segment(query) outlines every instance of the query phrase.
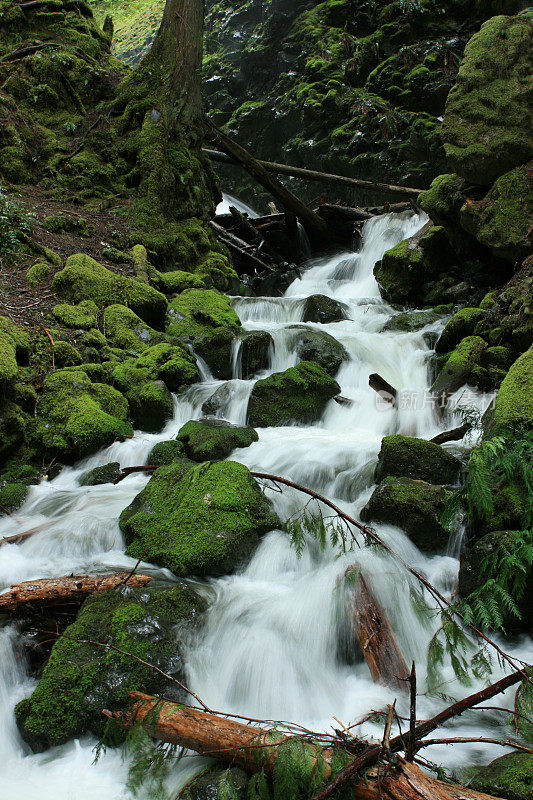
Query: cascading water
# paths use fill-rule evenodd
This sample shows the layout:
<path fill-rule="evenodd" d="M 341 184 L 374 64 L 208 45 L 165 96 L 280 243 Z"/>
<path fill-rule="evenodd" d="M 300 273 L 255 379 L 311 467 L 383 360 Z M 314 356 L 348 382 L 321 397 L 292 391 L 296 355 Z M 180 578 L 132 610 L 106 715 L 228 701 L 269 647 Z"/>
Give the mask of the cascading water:
<path fill-rule="evenodd" d="M 280 475 L 311 486 L 356 516 L 372 492 L 373 470 L 384 434 L 399 432 L 429 438 L 443 427 L 427 396 L 429 350 L 423 335 L 432 328 L 412 333 L 380 332 L 393 311 L 382 301 L 371 269 L 386 249 L 416 232 L 426 220 L 406 214 L 377 217 L 364 224 L 364 250 L 318 261 L 290 286 L 284 298 L 234 298 L 234 305 L 246 329 L 269 330 L 275 343 L 268 374 L 296 364 L 290 325 L 299 324 L 328 332 L 344 346 L 350 357 L 337 376 L 342 394 L 352 400 L 351 406 L 330 402 L 319 424 L 260 429 L 258 442 L 231 455 L 251 468 Z M 311 543 L 299 559 L 286 534 L 276 531 L 266 535 L 248 567 L 238 574 L 211 581 L 204 587 L 212 602 L 205 627 L 188 653 L 189 684 L 211 707 L 255 717 L 291 719 L 315 729 L 329 729 L 334 715 L 347 724 L 392 700 L 392 690 L 372 683 L 365 663 L 348 663 L 339 650 L 340 620 L 336 585 L 355 555 L 320 550 Z M 144 463 L 153 444 L 173 437 L 187 420 L 202 416 L 202 406 L 225 382 L 215 381 L 202 363 L 202 381 L 176 400 L 173 420 L 157 435 L 138 432 L 134 439 L 114 445 L 35 488 L 16 516 L 0 519 L 0 536 L 43 525 L 38 534 L 19 544 L 0 547 L 0 588 L 30 578 L 133 567 L 125 552 L 117 517 L 146 483 L 147 477 L 135 473 L 116 486 L 79 487 L 78 478 L 85 469 L 114 460 L 125 466 Z M 111 751 L 93 766 L 93 741 L 89 738 L 38 755 L 29 753 L 16 732 L 13 706 L 31 691 L 35 682 L 28 678 L 13 624 L 0 629 L 1 800 L 14 800 L 38 794 L 42 800 L 112 800 L 129 797 L 125 787 L 127 767 L 117 751 Z M 415 660 L 421 685 L 426 668 L 426 648 L 438 620 L 420 620 L 410 599 L 411 580 L 395 560 L 361 544 L 356 556 L 387 611 L 407 661 Z M 397 527 L 379 525 L 379 533 L 403 559 L 424 573 L 442 592 L 450 594 L 457 578 L 458 560 L 450 555 L 424 557 Z M 239 350 L 234 349 L 233 377 L 217 415 L 238 423 L 245 422 L 247 403 L 254 381 L 241 379 Z M 330 324 L 301 323 L 305 298 L 318 292 L 344 302 L 348 319 Z M 431 757 L 450 766 L 487 761 L 501 752 L 490 744 L 433 748 Z M 376 371 L 399 390 L 417 398 L 417 402 L 382 407 L 368 384 L 368 375 Z M 303 498 L 290 491 L 270 494 L 282 519 L 303 506 Z M 472 711 L 447 728 L 464 736 L 480 735 L 480 719 Z M 202 761 L 194 758 L 176 768 L 171 778 L 172 796 Z M 419 717 L 433 715 L 444 701 L 422 694 L 418 699 Z M 444 671 L 445 693 L 463 694 L 448 665 Z M 532 641 L 513 644 L 515 653 L 531 661 Z M 482 715 L 490 736 L 501 724 L 501 715 Z M 378 735 L 382 732 L 366 722 L 355 734 Z M 406 699 L 398 698 L 399 713 L 406 713 Z M 147 564 L 145 571 L 173 576 Z M 457 453 L 461 445 L 448 445 Z"/>

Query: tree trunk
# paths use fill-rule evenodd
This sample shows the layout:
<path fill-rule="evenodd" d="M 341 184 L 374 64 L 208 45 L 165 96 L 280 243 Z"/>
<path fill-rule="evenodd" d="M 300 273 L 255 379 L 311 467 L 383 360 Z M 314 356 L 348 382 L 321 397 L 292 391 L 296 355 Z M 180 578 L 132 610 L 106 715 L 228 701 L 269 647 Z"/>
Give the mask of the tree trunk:
<path fill-rule="evenodd" d="M 151 576 L 123 572 L 111 575 L 66 576 L 58 578 L 39 579 L 34 581 L 27 581 L 13 586 L 6 592 L 0 596 L 0 613 L 16 613 L 20 607 L 29 604 L 35 607 L 54 603 L 71 602 L 82 602 L 89 594 L 106 591 L 123 583 L 135 588 L 144 586 L 152 580 Z"/>
<path fill-rule="evenodd" d="M 163 741 L 191 749 L 201 754 L 210 756 L 253 773 L 263 770 L 267 775 L 272 776 L 279 748 L 289 737 L 193 708 L 166 702 L 134 691 L 129 695 L 134 705 L 130 714 L 120 715 L 105 712 L 107 716 L 114 718 L 126 727 L 131 727 L 135 722 L 143 725 L 149 734 Z M 363 775 L 354 776 L 351 783 L 354 797 L 359 800 L 490 800 L 490 796 L 461 787 L 453 787 L 429 777 L 416 766 L 400 758 L 394 766 L 375 766 Z M 331 763 L 333 752 L 307 742 L 307 747 L 316 754 L 320 751 L 320 760 L 325 772 L 324 777 L 326 781 L 331 777 Z"/>

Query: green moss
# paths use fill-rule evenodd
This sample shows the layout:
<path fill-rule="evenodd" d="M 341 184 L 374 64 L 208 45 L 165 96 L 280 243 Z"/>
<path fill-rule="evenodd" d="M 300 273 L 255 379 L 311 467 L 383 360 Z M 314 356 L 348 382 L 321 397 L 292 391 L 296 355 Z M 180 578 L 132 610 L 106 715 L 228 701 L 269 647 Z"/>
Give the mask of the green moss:
<path fill-rule="evenodd" d="M 26 437 L 26 420 L 21 408 L 13 402 L 4 399 L 0 399 L 0 464 L 13 455 L 25 441 Z"/>
<path fill-rule="evenodd" d="M 178 294 L 188 289 L 205 289 L 206 286 L 202 278 L 197 275 L 179 270 L 163 273 L 158 273 L 158 287 L 166 294 Z"/>
<path fill-rule="evenodd" d="M 429 325 L 433 324 L 441 319 L 441 311 L 434 310 L 411 312 L 398 314 L 390 319 L 384 326 L 383 331 L 390 331 L 413 332 Z"/>
<path fill-rule="evenodd" d="M 533 782 L 533 754 L 518 752 L 513 752 L 497 758 L 488 765 L 478 770 L 469 784 L 474 790 L 487 793 L 512 800 L 531 800 L 531 786 Z"/>
<path fill-rule="evenodd" d="M 480 307 L 484 310 L 489 310 L 493 307 L 496 302 L 497 298 L 499 294 L 499 290 L 493 290 L 488 292 L 480 303 Z"/>
<path fill-rule="evenodd" d="M 239 330 L 241 323 L 228 298 L 216 291 L 210 290 L 191 289 L 182 293 L 171 302 L 168 311 L 168 323 L 167 332 L 175 336 L 199 336 L 220 327 L 235 331 Z"/>
<path fill-rule="evenodd" d="M 454 174 L 443 174 L 434 179 L 429 190 L 422 192 L 417 199 L 420 206 L 431 218 L 435 222 L 439 225 L 446 225 L 447 221 L 455 219 L 464 201 L 462 191 L 464 184 L 464 179 L 458 175 Z"/>
<path fill-rule="evenodd" d="M 122 305 L 109 305 L 105 311 L 103 325 L 107 341 L 114 347 L 132 351 L 143 352 L 147 346 L 160 342 L 165 336 L 152 328 L 130 309 Z"/>
<path fill-rule="evenodd" d="M 304 326 L 291 326 L 290 333 L 289 345 L 302 361 L 313 361 L 323 368 L 331 377 L 335 377 L 343 362 L 349 359 L 347 351 L 334 337 L 324 331 L 314 330 Z"/>
<path fill-rule="evenodd" d="M 149 348 L 136 360 L 136 369 L 147 370 L 149 376 L 155 379 L 163 380 L 171 391 L 180 392 L 190 385 L 198 381 L 200 377 L 195 359 L 188 349 L 178 344 L 159 343 Z"/>
<path fill-rule="evenodd" d="M 43 227 L 50 232 L 58 234 L 73 234 L 77 236 L 84 237 L 89 236 L 89 228 L 86 219 L 82 217 L 75 217 L 61 214 L 57 214 L 46 217 L 43 222 Z"/>
<path fill-rule="evenodd" d="M 79 352 L 68 341 L 56 341 L 54 345 L 54 359 L 56 367 L 78 366 L 82 364 L 83 360 Z"/>
<path fill-rule="evenodd" d="M 416 480 L 406 477 L 395 477 L 389 476 L 384 479 L 376 489 L 365 507 L 361 510 L 361 520 L 366 521 L 378 521 L 401 527 L 422 552 L 430 552 L 443 551 L 448 541 L 448 532 L 442 527 L 440 520 L 447 496 L 445 489 L 441 486 L 433 485 L 421 480 Z"/>
<path fill-rule="evenodd" d="M 154 664 L 160 669 L 184 679 L 181 645 L 175 629 L 176 623 L 187 624 L 204 608 L 203 602 L 187 587 L 180 585 L 168 590 L 145 588 L 141 590 L 120 589 L 94 594 L 86 600 L 76 620 L 55 643 L 39 684 L 31 696 L 16 707 L 17 722 L 23 738 L 36 750 L 60 744 L 91 731 L 98 736 L 104 735 L 106 725 L 102 709 L 125 710 L 128 704 L 128 691 L 141 691 L 156 694 L 163 692 L 173 700 L 183 700 L 184 696 L 172 683 L 166 681 L 153 670 L 135 660 L 130 654 Z M 88 639 L 124 649 L 125 654 L 103 649 L 83 641 Z"/>
<path fill-rule="evenodd" d="M 12 483 L 0 485 L 0 516 L 6 513 L 11 513 L 21 506 L 25 500 L 29 491 L 27 485 L 20 483 Z"/>
<path fill-rule="evenodd" d="M 532 686 L 530 681 L 523 680 L 516 694 L 516 710 L 522 716 L 516 718 L 516 724 L 520 736 L 531 744 L 533 741 L 533 695 Z M 533 670 L 529 667 L 526 671 L 529 679 L 532 677 Z M 513 728 L 515 719 L 513 717 Z"/>
<path fill-rule="evenodd" d="M 143 552 L 148 560 L 170 569 L 177 575 L 195 575 L 218 574 L 233 570 L 257 543 L 258 537 L 279 524 L 256 483 L 243 465 L 228 461 L 208 462 L 188 469 L 181 463 L 176 461 L 168 466 L 160 467 L 154 474 L 145 489 L 121 515 L 119 524 L 125 535 L 129 554 L 138 558 Z"/>
<path fill-rule="evenodd" d="M 494 412 L 494 420 L 497 425 L 509 426 L 524 425 L 527 429 L 533 422 L 533 345 L 529 350 L 517 359 L 511 367 L 502 383 L 495 401 Z"/>
<path fill-rule="evenodd" d="M 487 347 L 487 343 L 478 336 L 468 336 L 457 345 L 448 358 L 445 365 L 437 377 L 431 389 L 432 394 L 452 394 L 467 382 L 474 366 L 480 362 Z"/>
<path fill-rule="evenodd" d="M 184 445 L 181 441 L 173 440 L 157 443 L 148 455 L 147 464 L 158 466 L 165 466 L 170 464 L 174 461 L 183 461 L 187 460 L 186 450 Z M 191 461 L 190 466 L 194 466 Z"/>
<path fill-rule="evenodd" d="M 16 358 L 16 344 L 12 337 L 7 333 L 0 331 L 0 386 L 4 386 L 15 378 L 18 372 L 18 366 Z"/>
<path fill-rule="evenodd" d="M 377 482 L 390 475 L 422 480 L 435 484 L 452 484 L 456 482 L 461 465 L 460 461 L 438 445 L 430 441 L 398 434 L 383 437 L 375 478 Z"/>
<path fill-rule="evenodd" d="M 29 268 L 26 274 L 26 280 L 29 286 L 36 287 L 42 284 L 48 280 L 52 273 L 52 268 L 51 264 L 43 261 L 40 261 Z"/>
<path fill-rule="evenodd" d="M 114 385 L 120 388 L 128 400 L 131 418 L 135 427 L 152 432 L 158 432 L 173 415 L 173 398 L 168 388 L 163 381 L 152 378 L 149 370 L 145 368 L 138 368 L 135 360 L 130 359 L 115 367 L 112 374 L 112 378 Z"/>
<path fill-rule="evenodd" d="M 128 404 L 125 398 L 115 389 L 104 384 L 92 383 L 84 372 L 64 369 L 50 375 L 44 380 L 43 393 L 37 408 L 37 438 L 47 451 L 59 455 L 63 458 L 81 458 L 113 442 L 133 435 L 133 430 L 127 421 L 128 413 Z"/>
<path fill-rule="evenodd" d="M 92 300 L 84 300 L 77 305 L 63 304 L 55 305 L 52 311 L 54 318 L 63 325 L 70 328 L 88 330 L 96 327 L 96 315 L 98 311 L 97 305 Z"/>
<path fill-rule="evenodd" d="M 463 308 L 453 315 L 446 325 L 436 345 L 435 350 L 438 353 L 445 353 L 453 349 L 460 343 L 463 338 L 472 334 L 477 324 L 486 319 L 487 315 L 483 309 L 479 308 Z"/>
<path fill-rule="evenodd" d="M 177 435 L 177 439 L 184 444 L 187 456 L 193 460 L 199 462 L 217 460 L 227 458 L 234 449 L 247 447 L 260 438 L 254 428 L 234 426 L 222 420 L 191 420 L 182 427 Z"/>
<path fill-rule="evenodd" d="M 81 254 L 68 257 L 65 269 L 55 274 L 53 285 L 54 290 L 59 297 L 70 302 L 82 300 L 93 300 L 99 307 L 106 306 L 121 302 L 148 323 L 161 321 L 165 316 L 167 304 L 164 295 L 147 285 L 122 275 L 115 274 L 88 256 Z"/>
<path fill-rule="evenodd" d="M 267 378 L 259 380 L 254 385 L 249 402 L 247 416 L 248 423 L 257 427 L 277 426 L 293 422 L 306 423 L 316 421 L 321 415 L 328 401 L 340 392 L 340 386 L 317 363 L 303 361 L 295 367 L 290 368 L 281 373 L 275 373 Z"/>
<path fill-rule="evenodd" d="M 119 462 L 110 462 L 110 463 L 94 468 L 83 473 L 78 480 L 80 486 L 90 486 L 99 485 L 107 483 L 111 483 L 117 479 L 120 474 L 121 470 Z"/>

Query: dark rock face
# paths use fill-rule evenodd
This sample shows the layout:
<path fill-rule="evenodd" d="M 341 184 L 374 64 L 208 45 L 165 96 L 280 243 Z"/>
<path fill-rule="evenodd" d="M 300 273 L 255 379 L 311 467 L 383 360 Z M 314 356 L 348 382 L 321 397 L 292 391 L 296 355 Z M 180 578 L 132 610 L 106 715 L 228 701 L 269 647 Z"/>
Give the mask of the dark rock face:
<path fill-rule="evenodd" d="M 99 485 L 107 483 L 112 483 L 119 475 L 121 470 L 119 462 L 111 462 L 100 467 L 97 467 L 82 474 L 79 480 L 79 484 L 83 486 L 90 486 Z"/>
<path fill-rule="evenodd" d="M 241 341 L 241 362 L 242 378 L 247 379 L 252 377 L 258 372 L 267 368 L 269 364 L 271 348 L 273 348 L 274 344 L 271 334 L 266 331 L 246 331 L 239 337 Z"/>
<path fill-rule="evenodd" d="M 384 436 L 375 475 L 376 482 L 388 476 L 406 477 L 435 484 L 452 484 L 456 482 L 461 465 L 460 461 L 437 444 L 421 439 L 399 435 Z"/>
<path fill-rule="evenodd" d="M 313 330 L 303 326 L 294 326 L 291 341 L 292 346 L 300 359 L 306 361 L 312 361 L 320 365 L 330 376 L 335 377 L 343 362 L 349 359 L 348 354 L 342 344 L 338 342 L 335 338 L 324 331 Z"/>
<path fill-rule="evenodd" d="M 303 317 L 303 322 L 313 322 L 325 324 L 345 319 L 348 310 L 345 305 L 335 300 L 324 295 L 313 295 L 307 298 L 304 308 Z"/>

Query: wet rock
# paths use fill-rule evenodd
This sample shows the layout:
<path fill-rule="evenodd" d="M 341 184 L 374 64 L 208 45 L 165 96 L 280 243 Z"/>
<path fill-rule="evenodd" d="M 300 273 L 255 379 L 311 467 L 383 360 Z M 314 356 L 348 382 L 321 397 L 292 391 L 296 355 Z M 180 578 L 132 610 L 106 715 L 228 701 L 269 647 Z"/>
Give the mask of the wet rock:
<path fill-rule="evenodd" d="M 390 319 L 383 328 L 383 331 L 390 331 L 413 332 L 432 324 L 441 319 L 442 315 L 434 311 L 415 311 L 398 314 Z"/>
<path fill-rule="evenodd" d="M 121 469 L 119 462 L 111 462 L 104 465 L 87 471 L 82 474 L 78 481 L 81 486 L 91 486 L 109 483 L 113 483 L 115 479 L 119 476 Z"/>
<path fill-rule="evenodd" d="M 218 575 L 233 571 L 251 554 L 261 535 L 279 526 L 279 522 L 257 484 L 245 466 L 229 461 L 208 462 L 191 467 L 176 461 L 155 471 L 146 487 L 122 513 L 119 521 L 126 540 L 128 554 L 135 558 L 139 557 L 168 568 L 177 575 Z"/>
<path fill-rule="evenodd" d="M 487 343 L 479 337 L 471 336 L 463 339 L 449 356 L 445 364 L 432 386 L 430 392 L 436 395 L 445 394 L 452 394 L 469 380 L 473 367 L 480 362 L 483 354 L 487 347 Z"/>
<path fill-rule="evenodd" d="M 313 330 L 303 326 L 291 326 L 291 332 L 290 345 L 302 361 L 310 361 L 319 364 L 330 376 L 335 377 L 343 362 L 349 360 L 349 356 L 343 345 L 325 331 Z"/>
<path fill-rule="evenodd" d="M 168 465 L 174 461 L 188 461 L 184 444 L 176 440 L 168 440 L 155 445 L 150 452 L 147 459 L 147 464 L 151 465 L 160 466 Z"/>
<path fill-rule="evenodd" d="M 451 317 L 447 323 L 436 345 L 435 350 L 438 354 L 448 352 L 454 349 L 460 342 L 464 338 L 473 334 L 477 324 L 487 317 L 487 312 L 480 308 L 463 308 Z"/>
<path fill-rule="evenodd" d="M 293 422 L 310 423 L 319 419 L 326 405 L 331 398 L 340 393 L 340 388 L 336 381 L 316 363 L 303 361 L 296 366 L 257 381 L 254 386 L 248 403 L 247 422 L 254 427 L 279 426 Z"/>
<path fill-rule="evenodd" d="M 406 477 L 419 480 L 423 480 L 433 484 L 452 484 L 456 482 L 462 463 L 440 446 L 430 441 L 398 434 L 384 437 L 379 455 L 375 475 L 376 483 L 388 476 Z"/>
<path fill-rule="evenodd" d="M 196 593 L 182 583 L 168 589 L 151 588 L 151 584 L 141 589 L 122 588 L 92 595 L 84 603 L 76 620 L 55 643 L 39 683 L 30 697 L 18 704 L 15 711 L 20 734 L 34 751 L 40 751 L 86 734 L 103 735 L 107 724 L 102 712 L 104 708 L 122 712 L 128 705 L 128 691 L 141 689 L 151 694 L 163 693 L 178 702 L 183 702 L 187 696 L 178 687 L 130 656 L 80 641 L 89 640 L 111 644 L 150 663 L 186 683 L 182 641 L 187 632 L 199 619 L 206 604 Z M 110 735 L 114 745 L 125 736 L 117 727 Z"/>
<path fill-rule="evenodd" d="M 521 752 L 511 752 L 494 760 L 488 765 L 477 770 L 469 785 L 471 789 L 511 800 L 531 800 L 533 781 L 533 754 Z"/>
<path fill-rule="evenodd" d="M 202 405 L 202 412 L 207 415 L 216 415 L 218 412 L 227 407 L 234 393 L 233 381 L 229 381 L 218 388 Z"/>
<path fill-rule="evenodd" d="M 226 800 L 245 800 L 247 787 L 249 783 L 249 778 L 243 770 L 235 767 L 216 767 L 196 778 L 187 788 L 187 796 L 184 800 Z"/>
<path fill-rule="evenodd" d="M 241 427 L 219 419 L 203 419 L 197 421 L 192 419 L 182 427 L 178 433 L 177 439 L 184 444 L 187 457 L 198 462 L 218 460 L 226 458 L 234 449 L 247 447 L 259 439 L 257 432 L 252 427 Z"/>
<path fill-rule="evenodd" d="M 447 544 L 449 535 L 440 522 L 447 495 L 446 490 L 441 486 L 431 484 L 421 480 L 415 480 L 405 477 L 387 477 L 378 486 L 361 512 L 361 520 L 370 522 L 374 521 L 387 523 L 402 528 L 417 547 L 424 553 L 442 552 Z"/>
<path fill-rule="evenodd" d="M 302 319 L 305 322 L 313 322 L 325 324 L 342 320 L 347 318 L 349 308 L 342 303 L 324 295 L 316 294 L 318 295 L 311 295 L 305 302 Z"/>
<path fill-rule="evenodd" d="M 247 331 L 240 334 L 241 348 L 240 354 L 241 362 L 242 379 L 247 379 L 252 377 L 258 372 L 268 368 L 270 361 L 270 354 L 274 347 L 274 343 L 271 334 L 266 331 Z"/>

